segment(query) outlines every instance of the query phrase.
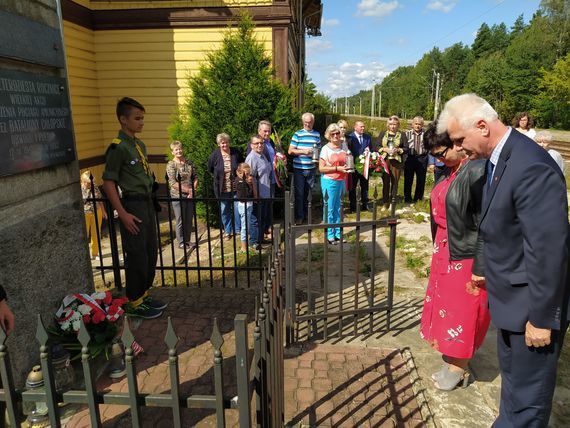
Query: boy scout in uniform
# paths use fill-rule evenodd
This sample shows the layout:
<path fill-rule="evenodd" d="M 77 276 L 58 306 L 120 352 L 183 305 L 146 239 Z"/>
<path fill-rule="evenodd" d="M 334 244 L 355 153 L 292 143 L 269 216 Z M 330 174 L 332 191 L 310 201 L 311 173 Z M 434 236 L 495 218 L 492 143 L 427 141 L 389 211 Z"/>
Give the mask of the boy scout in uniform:
<path fill-rule="evenodd" d="M 148 319 L 159 317 L 167 305 L 149 296 L 147 291 L 152 285 L 154 279 L 158 247 L 152 195 L 154 181 L 146 155 L 146 148 L 143 142 L 134 136 L 141 132 L 144 124 L 144 107 L 134 99 L 126 97 L 117 102 L 116 113 L 121 126 L 118 136 L 107 149 L 105 170 L 103 174 L 103 188 L 112 206 L 118 213 L 123 244 L 126 255 L 126 295 L 130 303 L 130 315 Z M 121 188 L 122 196 L 118 194 L 117 185 Z"/>

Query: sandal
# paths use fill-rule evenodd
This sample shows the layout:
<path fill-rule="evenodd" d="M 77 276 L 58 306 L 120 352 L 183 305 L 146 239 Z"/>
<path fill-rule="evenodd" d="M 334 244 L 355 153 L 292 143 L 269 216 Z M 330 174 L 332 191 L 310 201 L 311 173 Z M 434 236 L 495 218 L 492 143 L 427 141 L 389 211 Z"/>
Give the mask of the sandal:
<path fill-rule="evenodd" d="M 435 386 L 437 389 L 445 391 L 450 391 L 461 384 L 463 388 L 467 387 L 469 379 L 469 374 L 467 370 L 458 371 L 450 370 L 448 369 L 445 374 L 444 374 L 436 381 Z"/>
<path fill-rule="evenodd" d="M 448 372 L 449 367 L 449 363 L 445 362 L 444 362 L 441 367 L 439 371 L 435 372 L 431 375 L 431 378 L 436 382 L 437 382 L 443 377 L 445 377 L 447 370 Z"/>

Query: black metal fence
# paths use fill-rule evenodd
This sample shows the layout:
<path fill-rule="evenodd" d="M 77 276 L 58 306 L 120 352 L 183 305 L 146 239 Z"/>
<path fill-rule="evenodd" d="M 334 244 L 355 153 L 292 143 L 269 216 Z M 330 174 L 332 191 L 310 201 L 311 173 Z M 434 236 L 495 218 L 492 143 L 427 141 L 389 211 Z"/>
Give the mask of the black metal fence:
<path fill-rule="evenodd" d="M 270 222 L 269 235 L 264 238 L 264 231 L 259 231 L 257 243 L 252 241 L 250 232 L 252 215 L 245 211 L 245 240 L 242 244 L 238 225 L 237 199 L 221 197 L 217 198 L 212 195 L 197 196 L 190 199 L 172 196 L 168 185 L 153 195 L 155 203 L 161 210 L 155 212 L 157 239 L 159 245 L 156 282 L 160 285 L 211 287 L 242 287 L 262 278 L 263 266 L 268 254 L 268 246 L 275 235 L 274 226 L 283 222 L 283 216 L 277 215 L 276 208 L 283 205 L 283 198 L 243 199 L 248 204 L 253 204 L 253 221 L 262 217 L 262 207 L 267 205 Z M 120 224 L 109 201 L 105 196 L 95 197 L 95 184 L 91 176 L 91 195 L 84 202 L 92 205 L 96 225 L 101 221 L 102 210 L 96 208 L 101 204 L 106 214 L 106 219 L 101 228 L 95 227 L 96 241 L 99 257 L 91 262 L 103 283 L 108 285 L 111 281 L 117 289 L 121 289 L 124 279 L 122 275 L 128 262 L 121 241 Z M 183 236 L 190 235 L 191 244 L 179 246 L 176 240 L 176 218 L 172 202 L 183 204 L 192 203 L 191 218 L 185 218 L 185 210 L 181 210 Z M 225 234 L 221 218 L 222 204 L 228 204 L 231 222 L 231 229 L 237 231 L 229 237 Z M 196 206 L 200 208 L 202 216 L 198 216 Z M 247 250 L 241 251 L 244 244 Z M 189 235 L 187 228 L 192 229 Z"/>
<path fill-rule="evenodd" d="M 344 221 L 341 201 L 341 212 L 340 223 L 313 222 L 311 210 L 312 198 L 309 193 L 308 224 L 298 225 L 294 223 L 294 200 L 288 191 L 285 196 L 286 312 L 286 344 L 319 337 L 325 340 L 332 336 L 371 334 L 377 329 L 390 327 L 390 314 L 393 304 L 397 218 L 395 214 L 395 192 L 392 188 L 392 209 L 384 218 L 378 218 L 378 191 L 374 189 L 371 218 L 364 218 L 360 210 L 360 188 L 358 194 L 356 217 L 353 221 Z M 388 229 L 389 243 L 389 254 L 380 258 L 379 232 L 383 229 Z M 340 228 L 341 238 L 332 245 L 327 238 L 327 228 Z M 387 271 L 386 287 L 379 288 L 379 271 Z M 323 213 L 328 211 L 328 195 L 324 194 Z M 301 324 L 307 326 L 301 336 Z M 384 312 L 382 321 L 378 315 Z M 304 275 L 301 280 L 298 273 Z"/>
<path fill-rule="evenodd" d="M 177 348 L 178 338 L 170 319 L 165 336 L 168 357 L 170 388 L 170 393 L 149 394 L 140 392 L 137 380 L 137 358 L 134 354 L 133 345 L 135 337 L 130 328 L 128 320 L 125 321 L 121 340 L 125 348 L 125 362 L 128 392 L 106 392 L 97 390 L 93 359 L 89 349 L 91 338 L 82 321 L 78 337 L 82 346 L 81 365 L 85 388 L 80 390 L 57 390 L 55 382 L 55 371 L 52 361 L 50 337 L 39 315 L 36 336 L 40 346 L 39 356 L 45 387 L 41 389 L 16 390 L 11 373 L 10 356 L 6 343 L 6 334 L 0 328 L 0 375 L 3 387 L 0 391 L 0 402 L 5 405 L 11 426 L 19 426 L 23 418 L 19 404 L 23 402 L 45 403 L 50 425 L 55 428 L 61 426 L 60 404 L 74 403 L 86 405 L 89 410 L 90 426 L 99 428 L 102 424 L 100 404 L 114 404 L 128 407 L 134 428 L 141 427 L 141 407 L 159 407 L 172 409 L 173 427 L 184 427 L 182 409 L 211 409 L 215 411 L 217 427 L 225 427 L 225 413 L 227 409 L 238 409 L 240 427 L 247 428 L 255 425 L 259 427 L 276 427 L 284 425 L 283 347 L 284 281 L 283 274 L 284 264 L 279 227 L 277 228 L 274 241 L 274 250 L 269 253 L 269 262 L 263 270 L 263 281 L 255 283 L 260 285 L 260 296 L 253 335 L 253 359 L 250 355 L 247 315 L 239 314 L 234 318 L 237 395 L 233 397 L 225 395 L 226 386 L 223 375 L 224 356 L 221 351 L 224 340 L 214 318 L 211 337 L 214 395 L 182 395 L 180 391 L 180 367 Z M 254 403 L 255 414 L 250 413 Z"/>

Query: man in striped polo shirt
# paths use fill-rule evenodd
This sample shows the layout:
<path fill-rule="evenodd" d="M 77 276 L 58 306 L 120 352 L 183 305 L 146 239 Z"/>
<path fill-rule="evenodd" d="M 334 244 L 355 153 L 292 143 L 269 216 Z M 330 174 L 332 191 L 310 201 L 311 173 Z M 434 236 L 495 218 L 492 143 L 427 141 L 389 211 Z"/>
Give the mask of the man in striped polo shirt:
<path fill-rule="evenodd" d="M 299 224 L 308 219 L 308 196 L 315 184 L 315 164 L 312 159 L 313 148 L 315 144 L 320 148 L 320 134 L 313 130 L 314 120 L 314 114 L 306 112 L 302 115 L 303 129 L 296 132 L 293 136 L 289 146 L 288 153 L 294 156 L 293 162 L 294 174 L 295 208 L 295 223 Z"/>

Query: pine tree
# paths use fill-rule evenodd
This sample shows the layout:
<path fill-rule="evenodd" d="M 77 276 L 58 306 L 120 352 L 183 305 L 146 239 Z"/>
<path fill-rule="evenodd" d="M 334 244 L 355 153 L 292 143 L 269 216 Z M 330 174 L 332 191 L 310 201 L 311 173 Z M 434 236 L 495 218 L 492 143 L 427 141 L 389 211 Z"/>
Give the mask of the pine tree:
<path fill-rule="evenodd" d="M 511 40 L 516 37 L 523 32 L 526 27 L 525 23 L 524 22 L 524 18 L 523 14 L 522 14 L 517 17 L 511 28 L 510 36 Z"/>
<path fill-rule="evenodd" d="M 212 178 L 207 169 L 207 160 L 216 146 L 216 135 L 223 132 L 231 137 L 231 146 L 241 151 L 244 156 L 249 137 L 257 131 L 257 125 L 260 120 L 270 120 L 283 139 L 291 136 L 299 122 L 299 114 L 293 107 L 293 92 L 275 79 L 271 61 L 260 42 L 255 39 L 253 22 L 250 16 L 244 14 L 236 28 L 228 29 L 219 50 L 210 52 L 196 75 L 189 77 L 188 83 L 191 93 L 175 117 L 169 130 L 171 138 L 179 140 L 183 143 L 185 151 L 196 166 L 200 185 L 199 194 L 212 194 Z"/>
<path fill-rule="evenodd" d="M 472 46 L 473 53 L 475 58 L 477 59 L 481 57 L 489 51 L 491 40 L 492 35 L 491 30 L 487 24 L 483 23 L 477 32 L 477 34 Z"/>

